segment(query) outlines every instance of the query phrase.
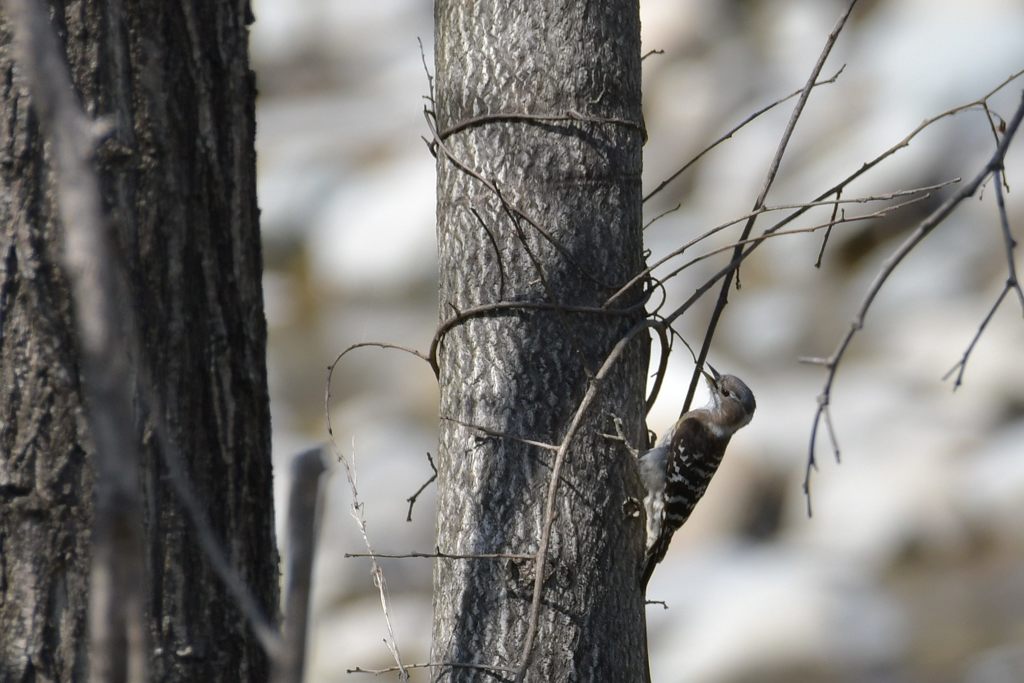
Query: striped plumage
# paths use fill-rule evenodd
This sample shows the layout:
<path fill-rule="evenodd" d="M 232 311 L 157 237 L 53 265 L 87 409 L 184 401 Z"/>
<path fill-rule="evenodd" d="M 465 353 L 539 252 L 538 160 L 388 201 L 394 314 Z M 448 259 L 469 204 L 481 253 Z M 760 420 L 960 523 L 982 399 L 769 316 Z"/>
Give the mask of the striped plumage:
<path fill-rule="evenodd" d="M 732 435 L 751 420 L 756 406 L 752 392 L 740 379 L 731 375 L 720 376 L 712 369 L 713 375 L 705 375 L 711 391 L 711 400 L 707 406 L 685 413 L 654 448 L 641 455 L 639 462 L 641 476 L 648 493 L 644 500 L 647 517 L 647 546 L 642 583 L 645 590 L 655 567 L 664 557 L 673 534 L 683 525 L 706 490 L 720 463 Z"/>

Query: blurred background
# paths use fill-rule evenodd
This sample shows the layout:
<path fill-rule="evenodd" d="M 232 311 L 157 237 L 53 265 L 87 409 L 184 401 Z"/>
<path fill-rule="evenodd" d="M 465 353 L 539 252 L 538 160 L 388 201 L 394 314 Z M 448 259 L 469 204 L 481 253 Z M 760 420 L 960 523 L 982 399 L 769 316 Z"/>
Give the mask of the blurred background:
<path fill-rule="evenodd" d="M 789 236 L 764 245 L 742 270 L 743 288 L 731 294 L 710 358 L 718 368 L 744 377 L 758 397 L 758 414 L 734 441 L 718 476 L 653 580 L 648 597 L 668 603 L 647 608 L 655 682 L 847 681 L 1004 683 L 1024 680 L 1024 330 L 1020 301 L 1007 296 L 970 358 L 963 385 L 955 392 L 942 375 L 958 361 L 1006 280 L 1008 263 L 990 184 L 979 199 L 969 200 L 904 262 L 877 299 L 838 374 L 831 398 L 843 464 L 835 464 L 825 432 L 819 436 L 820 469 L 812 476 L 813 518 L 801 489 L 811 424 L 825 372 L 797 358 L 831 354 L 882 262 L 918 220 L 950 190 L 886 219 L 836 227 L 820 269 L 814 268 L 821 234 Z M 432 71 L 432 5 L 424 0 L 255 0 L 251 52 L 259 82 L 258 147 L 278 511 L 292 454 L 326 438 L 323 398 L 327 363 L 353 341 L 379 340 L 425 349 L 436 322 L 434 162 L 422 141 L 426 83 L 418 39 Z M 814 90 L 783 164 L 768 204 L 806 202 L 908 134 L 924 119 L 980 97 L 1024 66 L 1024 4 L 1017 0 L 863 0 L 854 13 L 824 70 L 827 76 L 847 64 L 837 83 Z M 845 2 L 818 0 L 642 0 L 643 50 L 664 50 L 643 61 L 647 142 L 644 179 L 645 192 L 754 110 L 802 86 Z M 433 486 L 426 488 L 407 523 L 408 499 L 432 473 L 425 454 L 436 449 L 437 388 L 427 365 L 398 353 L 367 349 L 349 356 L 335 374 L 330 410 L 339 445 L 354 458 L 371 541 L 380 553 L 433 550 Z M 388 635 L 367 560 L 342 557 L 366 549 L 350 514 L 351 493 L 338 467 L 329 484 L 316 572 L 309 681 L 363 680 L 345 669 L 393 664 L 382 640 Z M 704 230 L 750 210 L 793 105 L 789 102 L 747 127 L 645 205 L 646 219 L 682 203 L 646 232 L 653 259 Z M 845 192 L 844 199 L 911 188 L 976 174 L 995 148 L 985 115 L 976 110 L 940 122 Z M 425 662 L 429 654 L 431 560 L 384 561 L 397 644 L 405 662 Z M 677 416 L 693 366 L 680 347 L 648 426 L 662 433 Z M 1024 241 L 1024 135 L 1007 157 L 1008 211 L 1017 239 Z M 725 255 L 686 271 L 668 286 L 671 307 L 726 261 Z M 699 344 L 713 302 L 709 296 L 676 325 L 692 344 Z M 1009 119 L 1021 98 L 1022 78 L 991 99 L 992 110 Z M 828 221 L 829 208 L 806 214 L 799 226 Z M 709 248 L 736 239 L 735 227 Z M 850 204 L 849 215 L 872 209 Z"/>

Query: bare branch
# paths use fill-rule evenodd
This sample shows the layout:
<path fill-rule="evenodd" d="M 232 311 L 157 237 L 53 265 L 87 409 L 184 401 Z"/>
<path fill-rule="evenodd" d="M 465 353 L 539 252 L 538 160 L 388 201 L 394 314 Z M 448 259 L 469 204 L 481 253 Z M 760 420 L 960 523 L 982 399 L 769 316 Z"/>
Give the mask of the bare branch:
<path fill-rule="evenodd" d="M 636 336 L 650 328 L 655 328 L 661 323 L 651 320 L 643 320 L 622 337 L 608 355 L 601 367 L 592 380 L 576 411 L 556 454 L 546 498 L 544 521 L 536 558 L 533 593 L 522 653 L 515 681 L 519 682 L 523 681 L 528 667 L 537 630 L 543 589 L 543 581 L 552 528 L 556 515 L 556 499 L 561 470 L 564 464 L 569 447 L 581 427 L 586 414 L 605 378 L 610 372 L 629 344 Z"/>
<path fill-rule="evenodd" d="M 809 479 L 810 470 L 815 467 L 815 442 L 813 437 L 816 433 L 818 423 L 825 417 L 830 404 L 831 389 L 839 366 L 854 336 L 863 326 L 867 312 L 884 284 L 904 258 L 926 237 L 951 214 L 960 203 L 975 193 L 986 179 L 1000 171 L 1007 151 L 1024 117 L 1024 92 L 1021 102 L 994 153 L 985 165 L 971 181 L 964 185 L 917 225 L 913 232 L 883 264 L 868 289 L 848 330 L 828 359 L 826 366 L 828 371 L 814 419 L 806 469 L 804 490 L 806 496 L 810 498 Z M 997 301 L 997 307 L 1007 291 L 1005 287 L 1003 293 Z M 991 310 L 986 322 L 993 315 Z"/>
<path fill-rule="evenodd" d="M 355 673 L 360 673 L 378 675 L 411 669 L 430 668 L 460 668 L 474 670 L 507 673 L 515 673 L 515 669 L 479 664 L 448 662 L 439 662 L 435 663 L 418 663 L 375 669 L 369 669 L 357 667 L 346 669 L 346 673 L 350 674 Z"/>
<path fill-rule="evenodd" d="M 673 321 L 684 313 L 720 280 L 724 277 L 738 264 L 748 257 L 761 244 L 777 235 L 793 234 L 818 230 L 829 225 L 824 224 L 796 230 L 779 232 L 778 228 L 787 221 L 782 221 L 775 226 L 758 237 L 727 245 L 719 250 L 712 251 L 692 259 L 665 276 L 665 280 L 674 276 L 684 269 L 721 251 L 731 249 L 735 246 L 746 247 L 738 258 L 735 258 L 709 278 L 682 304 L 661 320 L 670 330 Z M 836 221 L 836 225 L 884 215 L 902 205 L 893 206 L 871 213 L 853 217 L 845 217 Z"/>
<path fill-rule="evenodd" d="M 641 301 L 627 308 L 613 309 L 599 307 L 571 306 L 548 302 L 522 301 L 504 301 L 471 307 L 463 311 L 457 311 L 455 315 L 438 326 L 425 359 L 430 363 L 436 375 L 438 371 L 437 355 L 441 342 L 451 329 L 471 319 L 488 316 L 492 314 L 504 312 L 517 312 L 535 310 L 598 315 L 604 316 L 633 315 L 643 308 L 645 302 Z"/>
<path fill-rule="evenodd" d="M 350 352 L 362 348 L 375 348 L 400 351 L 425 361 L 430 365 L 436 377 L 438 373 L 436 364 L 430 360 L 432 356 L 427 356 L 414 349 L 399 345 L 381 342 L 360 342 L 349 346 L 339 353 L 327 368 L 328 372 L 325 383 L 324 402 L 324 411 L 328 434 L 333 440 L 333 425 L 330 410 L 330 405 L 332 394 L 333 375 L 340 361 Z"/>
<path fill-rule="evenodd" d="M 983 333 L 1004 299 L 1011 290 L 1015 291 L 1021 304 L 1022 311 L 1024 311 L 1024 293 L 1017 278 L 1014 254 L 1014 250 L 1017 244 L 1011 232 L 1003 194 L 1004 183 L 999 182 L 1003 173 L 1001 168 L 993 172 L 996 197 L 1008 266 L 1008 276 L 1003 288 L 979 326 L 976 332 L 961 358 L 941 379 L 946 380 L 956 371 L 956 376 L 953 387 L 954 392 L 961 386 L 968 359 Z"/>
<path fill-rule="evenodd" d="M 814 201 L 803 206 L 763 231 L 761 237 L 766 238 L 808 211 L 812 207 L 840 191 L 861 176 L 901 149 L 907 147 L 914 138 L 924 130 L 940 120 L 974 108 L 981 107 L 986 101 L 1015 80 L 1024 75 L 1024 69 L 1011 75 L 978 100 L 958 106 L 925 120 L 901 140 L 861 166 L 854 172 L 816 197 Z M 717 282 L 728 274 L 762 244 L 762 240 L 754 240 L 742 253 L 708 279 L 682 304 L 664 318 L 665 323 L 670 325 L 677 318 L 683 314 Z M 618 296 L 616 293 L 609 301 Z"/>
<path fill-rule="evenodd" d="M 847 217 L 844 210 L 839 218 L 832 218 L 827 222 L 804 227 L 787 230 L 781 230 L 726 244 L 701 254 L 682 264 L 659 280 L 665 282 L 691 266 L 712 256 L 741 247 L 749 245 L 757 245 L 765 241 L 787 236 L 810 233 L 839 226 L 887 216 L 894 212 L 928 198 L 931 194 L 924 194 L 906 201 L 891 205 L 875 211 Z M 740 262 L 746 257 L 742 253 Z"/>
<path fill-rule="evenodd" d="M 844 199 L 825 200 L 823 195 L 813 201 L 797 204 L 788 204 L 762 207 L 709 229 L 670 252 L 639 272 L 608 298 L 602 306 L 607 307 L 640 282 L 649 277 L 653 271 L 676 257 L 680 256 L 693 246 L 728 228 L 766 213 L 780 211 L 797 209 L 797 211 L 784 218 L 763 233 L 762 237 L 773 234 L 796 219 L 811 208 L 822 206 L 833 206 L 837 204 L 870 203 L 890 200 L 927 193 L 961 181 L 959 177 L 936 184 L 869 196 Z M 761 237 L 749 241 L 757 242 Z M 748 255 L 745 251 L 741 259 Z M 729 269 L 735 264 L 729 263 Z M 925 197 L 917 197 L 918 201 Z"/>
<path fill-rule="evenodd" d="M 769 191 L 774 182 L 784 153 L 812 89 L 838 37 L 858 0 L 852 0 L 830 33 L 806 84 L 801 92 L 768 170 L 763 186 L 752 209 L 756 211 L 764 206 Z M 726 274 L 701 347 L 684 403 L 681 414 L 689 410 L 721 315 L 727 303 L 729 291 L 734 275 L 738 273 L 739 263 L 742 259 L 743 246 L 737 245 L 734 250 L 733 261 L 737 264 Z M 739 241 L 747 240 L 752 230 L 757 216 L 752 216 L 745 224 Z"/>
<path fill-rule="evenodd" d="M 536 560 L 536 554 L 494 553 L 454 554 L 436 551 L 431 553 L 415 552 L 397 554 L 377 553 L 345 553 L 344 558 L 364 558 L 368 557 L 379 558 L 407 559 L 412 558 L 443 559 L 458 560 L 498 560 L 503 559 L 526 560 Z"/>
<path fill-rule="evenodd" d="M 569 110 L 561 113 L 539 114 L 523 112 L 515 112 L 480 115 L 468 118 L 453 124 L 450 128 L 437 132 L 437 137 L 441 140 L 445 140 L 455 134 L 476 126 L 490 123 L 503 122 L 563 123 L 570 122 L 618 125 L 634 129 L 641 133 L 646 141 L 647 134 L 642 122 L 638 122 L 620 118 L 597 117 Z"/>

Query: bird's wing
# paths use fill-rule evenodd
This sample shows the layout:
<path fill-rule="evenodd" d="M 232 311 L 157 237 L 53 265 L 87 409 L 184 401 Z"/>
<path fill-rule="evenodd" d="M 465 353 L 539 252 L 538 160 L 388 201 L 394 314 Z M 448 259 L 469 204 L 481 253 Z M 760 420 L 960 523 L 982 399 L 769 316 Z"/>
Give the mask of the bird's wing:
<path fill-rule="evenodd" d="M 661 533 L 664 510 L 664 495 L 666 480 L 666 463 L 669 449 L 667 445 L 661 445 L 649 450 L 640 456 L 638 464 L 640 474 L 646 493 L 643 503 L 646 517 L 646 532 L 647 538 L 646 547 L 650 547 Z"/>
<path fill-rule="evenodd" d="M 642 481 L 647 491 L 662 491 L 665 486 L 666 463 L 669 450 L 668 444 L 661 444 L 643 453 L 639 458 L 638 465 Z"/>
<path fill-rule="evenodd" d="M 672 432 L 671 442 L 666 446 L 659 446 L 650 452 L 659 451 L 657 455 L 652 455 L 652 465 L 655 457 L 659 459 L 660 493 L 655 497 L 655 525 L 648 523 L 648 534 L 642 583 L 644 590 L 656 566 L 663 560 L 674 532 L 682 526 L 703 494 L 721 459 L 727 439 L 716 436 L 702 423 L 699 412 L 679 420 Z M 652 512 L 648 508 L 649 520 Z"/>
<path fill-rule="evenodd" d="M 665 515 L 667 526 L 673 531 L 684 523 L 703 494 L 717 469 L 729 439 L 715 435 L 698 418 L 681 420 L 668 450 L 665 471 L 666 494 L 665 499 Z"/>

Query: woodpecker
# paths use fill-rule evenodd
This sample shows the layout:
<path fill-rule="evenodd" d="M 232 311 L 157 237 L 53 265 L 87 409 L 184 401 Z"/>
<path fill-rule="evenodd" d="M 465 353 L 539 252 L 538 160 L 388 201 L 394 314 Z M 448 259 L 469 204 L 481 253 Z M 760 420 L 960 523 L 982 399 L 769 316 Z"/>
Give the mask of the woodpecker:
<path fill-rule="evenodd" d="M 642 454 L 638 460 L 642 480 L 647 490 L 644 503 L 647 519 L 647 539 L 642 584 L 644 591 L 656 565 L 664 558 L 673 534 L 683 525 L 706 490 L 720 463 L 732 434 L 750 422 L 756 407 L 754 396 L 745 383 L 734 375 L 721 375 L 708 364 L 711 374 L 702 371 L 711 391 L 711 401 L 704 407 L 686 412 L 658 442 L 655 447 Z"/>

